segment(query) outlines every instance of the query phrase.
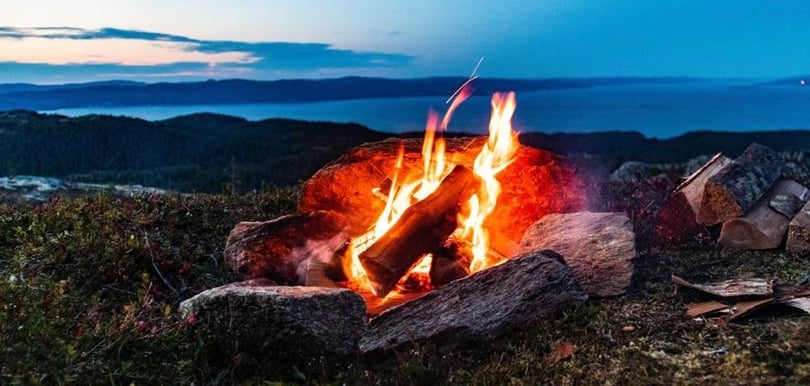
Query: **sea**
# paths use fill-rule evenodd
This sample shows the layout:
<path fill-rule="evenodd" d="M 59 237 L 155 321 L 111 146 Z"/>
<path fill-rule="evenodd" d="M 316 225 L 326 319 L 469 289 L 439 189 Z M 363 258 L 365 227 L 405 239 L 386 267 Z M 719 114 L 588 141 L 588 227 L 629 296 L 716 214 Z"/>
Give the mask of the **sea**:
<path fill-rule="evenodd" d="M 810 85 L 770 85 L 730 81 L 698 81 L 680 83 L 617 85 L 570 89 L 557 89 L 516 93 L 517 107 L 513 120 L 513 127 L 521 132 L 566 133 L 584 133 L 610 131 L 637 131 L 648 137 L 666 139 L 688 132 L 701 130 L 724 131 L 766 131 L 788 129 L 810 129 Z M 423 130 L 430 109 L 442 114 L 447 110 L 446 97 L 398 97 L 298 103 L 168 106 L 152 106 L 73 108 L 45 111 L 70 116 L 101 114 L 136 117 L 148 120 L 161 120 L 177 116 L 201 112 L 211 112 L 257 120 L 272 118 L 287 118 L 315 121 L 354 122 L 382 132 L 399 133 Z M 450 132 L 487 133 L 491 106 L 491 96 L 479 94 L 470 98 L 459 107 L 448 128 Z"/>

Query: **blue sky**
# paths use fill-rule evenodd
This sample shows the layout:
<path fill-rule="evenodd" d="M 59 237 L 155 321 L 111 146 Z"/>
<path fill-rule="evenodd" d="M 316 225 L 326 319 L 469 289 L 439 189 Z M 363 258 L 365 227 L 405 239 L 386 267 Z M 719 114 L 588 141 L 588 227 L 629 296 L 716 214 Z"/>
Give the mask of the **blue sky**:
<path fill-rule="evenodd" d="M 0 18 L 0 82 L 58 83 L 123 79 L 153 82 L 229 78 L 269 79 L 290 78 L 320 78 L 352 75 L 400 78 L 468 74 L 481 56 L 485 58 L 480 70 L 480 76 L 520 78 L 611 76 L 676 76 L 770 78 L 810 73 L 810 2 L 800 1 L 595 0 L 435 1 L 420 0 L 360 1 L 313 0 L 175 1 L 161 0 L 71 1 L 5 0 Z"/>

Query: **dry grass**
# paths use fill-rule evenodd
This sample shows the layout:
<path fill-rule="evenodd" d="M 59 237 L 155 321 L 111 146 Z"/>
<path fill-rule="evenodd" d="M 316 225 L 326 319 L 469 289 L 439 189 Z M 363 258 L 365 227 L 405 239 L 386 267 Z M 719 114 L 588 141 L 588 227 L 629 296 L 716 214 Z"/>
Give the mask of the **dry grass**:
<path fill-rule="evenodd" d="M 32 208 L 0 206 L 0 384 L 256 384 L 299 383 L 322 384 L 508 384 L 597 385 L 714 384 L 810 384 L 810 316 L 771 308 L 734 324 L 715 320 L 691 320 L 683 314 L 685 303 L 706 298 L 698 292 L 674 288 L 668 276 L 673 273 L 697 281 L 744 277 L 767 277 L 782 283 L 794 283 L 810 272 L 808 258 L 777 251 L 757 252 L 730 252 L 697 241 L 692 245 L 669 249 L 647 244 L 637 262 L 633 286 L 625 296 L 608 299 L 594 299 L 541 324 L 529 326 L 515 334 L 449 353 L 439 352 L 429 344 L 419 344 L 408 350 L 379 358 L 358 358 L 337 362 L 330 358 L 314 358 L 306 363 L 283 364 L 245 355 L 221 356 L 196 337 L 176 312 L 178 302 L 203 290 L 235 279 L 222 264 L 221 253 L 228 232 L 238 220 L 269 219 L 295 210 L 296 191 L 278 190 L 243 196 L 145 197 L 114 199 L 102 196 L 66 200 Z M 578 350 L 568 359 L 548 365 L 546 358 L 560 343 L 572 343 Z M 637 228 L 643 232 L 650 205 L 635 201 L 624 208 L 637 220 Z"/>

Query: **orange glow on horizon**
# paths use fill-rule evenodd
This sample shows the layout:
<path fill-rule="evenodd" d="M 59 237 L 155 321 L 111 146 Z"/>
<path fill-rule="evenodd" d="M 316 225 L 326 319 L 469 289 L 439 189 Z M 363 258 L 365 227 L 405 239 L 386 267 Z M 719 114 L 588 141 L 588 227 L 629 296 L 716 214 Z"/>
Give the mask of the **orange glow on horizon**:
<path fill-rule="evenodd" d="M 133 66 L 171 64 L 183 62 L 201 62 L 213 65 L 223 63 L 234 63 L 249 64 L 259 60 L 249 53 L 236 51 L 230 52 L 212 53 L 197 51 L 195 43 L 177 42 L 166 42 L 116 38 L 102 39 L 60 39 L 29 37 L 20 39 L 4 39 L 0 51 L 0 61 L 40 64 L 62 65 L 69 64 L 112 64 Z"/>

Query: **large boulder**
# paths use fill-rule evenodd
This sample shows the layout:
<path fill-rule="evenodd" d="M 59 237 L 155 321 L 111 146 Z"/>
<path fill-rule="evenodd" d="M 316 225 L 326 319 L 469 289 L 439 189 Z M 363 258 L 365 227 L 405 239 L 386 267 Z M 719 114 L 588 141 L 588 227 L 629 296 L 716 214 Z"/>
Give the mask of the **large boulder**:
<path fill-rule="evenodd" d="M 181 303 L 180 312 L 187 318 L 193 316 L 195 332 L 212 347 L 218 347 L 225 351 L 234 351 L 264 355 L 268 357 L 282 357 L 292 360 L 305 360 L 323 355 L 328 356 L 355 355 L 358 351 L 358 343 L 366 321 L 365 304 L 362 298 L 351 290 L 314 287 L 269 286 L 264 282 L 254 280 L 230 284 L 205 291 Z"/>
<path fill-rule="evenodd" d="M 305 284 L 307 263 L 315 259 L 336 271 L 340 271 L 339 263 L 334 258 L 334 253 L 346 243 L 349 235 L 347 219 L 339 213 L 332 211 L 315 211 L 306 213 L 284 216 L 271 221 L 255 222 L 239 222 L 229 234 L 224 253 L 225 259 L 231 268 L 246 279 L 268 278 L 279 284 L 288 285 Z M 335 272 L 339 277 L 342 272 Z"/>
<path fill-rule="evenodd" d="M 378 353 L 408 347 L 413 344 L 429 341 L 442 350 L 451 350 L 459 345 L 487 340 L 553 316 L 566 307 L 584 302 L 588 297 L 576 282 L 570 270 L 560 257 L 550 252 L 539 252 L 511 258 L 502 264 L 454 281 L 418 299 L 386 311 L 370 322 L 360 344 L 363 353 Z"/>
<path fill-rule="evenodd" d="M 528 253 L 545 249 L 552 250 L 562 256 L 571 268 L 575 277 L 581 286 L 592 296 L 613 296 L 623 294 L 631 282 L 633 270 L 633 260 L 636 256 L 635 239 L 632 222 L 626 214 L 615 212 L 600 213 L 588 212 L 575 212 L 577 213 L 551 214 L 533 224 L 526 231 L 520 246 L 519 253 Z"/>
<path fill-rule="evenodd" d="M 374 223 L 384 207 L 385 202 L 373 194 L 374 189 L 385 185 L 385 181 L 393 178 L 399 147 L 403 146 L 404 151 L 401 177 L 417 172 L 420 176 L 423 169 L 421 151 L 423 139 L 417 138 L 402 139 L 391 139 L 362 145 L 353 149 L 315 173 L 303 186 L 303 192 L 299 205 L 299 211 L 332 210 L 345 214 L 352 229 L 352 235 L 361 234 Z M 561 157 L 545 151 L 522 145 L 517 151 L 514 162 L 498 175 L 503 188 L 497 207 L 485 224 L 491 229 L 497 229 L 500 234 L 515 242 L 520 240 L 525 229 L 531 224 L 546 214 L 579 210 L 585 206 L 585 197 L 582 185 L 575 175 L 574 169 Z M 448 159 L 450 163 L 459 164 L 472 168 L 474 160 L 486 142 L 487 137 L 461 137 L 446 139 Z"/>

